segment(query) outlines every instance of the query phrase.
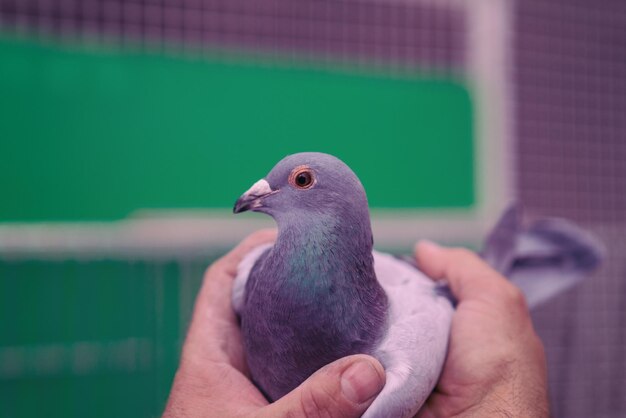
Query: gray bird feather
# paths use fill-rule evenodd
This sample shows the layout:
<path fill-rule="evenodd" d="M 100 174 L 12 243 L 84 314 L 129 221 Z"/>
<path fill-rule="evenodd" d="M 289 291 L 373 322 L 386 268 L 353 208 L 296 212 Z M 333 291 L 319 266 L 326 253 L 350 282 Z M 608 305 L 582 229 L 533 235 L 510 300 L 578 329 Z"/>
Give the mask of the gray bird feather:
<path fill-rule="evenodd" d="M 377 358 L 385 368 L 387 379 L 385 387 L 365 413 L 366 418 L 413 417 L 435 387 L 445 359 L 451 322 L 455 303 L 449 291 L 427 277 L 411 262 L 373 250 L 366 200 L 360 184 L 350 169 L 334 157 L 316 153 L 303 153 L 288 157 L 277 164 L 265 180 L 259 181 L 236 203 L 235 212 L 249 209 L 268 213 L 278 221 L 279 235 L 276 245 L 268 244 L 253 249 L 240 263 L 232 294 L 233 309 L 241 316 L 248 359 L 253 379 L 269 399 L 274 400 L 297 385 L 306 375 L 283 388 L 274 387 L 284 379 L 290 379 L 299 362 L 315 355 L 315 350 L 307 352 L 299 323 L 292 320 L 299 312 L 290 311 L 288 306 L 267 310 L 267 305 L 290 303 L 289 293 L 284 294 L 285 284 L 289 282 L 288 265 L 297 257 L 298 274 L 304 269 L 304 279 L 320 280 L 318 269 L 341 280 L 334 270 L 354 262 L 367 265 L 365 253 L 369 252 L 375 279 L 385 293 L 386 302 L 373 308 L 384 307 L 383 322 L 377 325 L 376 314 L 366 321 L 372 328 L 372 334 L 350 334 L 344 324 L 347 339 L 357 338 L 362 351 Z M 523 290 L 531 306 L 541 303 L 579 281 L 600 264 L 604 249 L 593 236 L 564 220 L 541 220 L 526 228 L 521 225 L 518 206 L 512 206 L 504 214 L 488 238 L 481 254 L 487 262 L 510 279 Z M 316 184 L 310 190 L 279 192 L 288 188 L 286 181 L 304 163 L 317 172 Z M 350 286 L 331 284 L 332 292 L 347 292 L 347 299 L 338 301 L 348 306 L 361 304 L 375 289 L 351 296 Z M 328 321 L 324 307 L 315 307 L 301 319 L 303 328 L 310 329 L 317 318 Z M 303 254 L 293 251 L 294 247 L 327 239 L 326 234 L 332 235 L 333 244 L 313 246 L 314 250 L 303 248 Z M 340 252 L 343 244 L 363 247 L 366 252 Z M 294 231 L 300 241 L 287 241 L 285 230 Z M 336 263 L 325 270 L 316 267 L 326 261 Z M 306 293 L 299 292 L 299 303 L 306 305 Z M 333 227 L 317 228 L 317 218 Z M 251 299 L 257 300 L 256 310 L 252 311 Z M 323 340 L 316 350 L 325 351 Z M 354 276 L 354 271 L 345 271 L 346 277 Z M 302 358 L 298 358 L 298 347 L 304 351 Z M 327 202 L 329 195 L 339 203 Z M 305 214 L 301 221 L 294 213 Z M 275 340 L 275 346 L 269 345 L 267 340 Z M 379 334 L 375 332 L 377 327 L 382 327 Z M 326 198 L 315 201 L 316 196 Z"/>
<path fill-rule="evenodd" d="M 545 302 L 562 292 L 572 287 L 599 267 L 605 256 L 606 250 L 603 245 L 595 236 L 565 219 L 552 218 L 540 219 L 526 227 L 522 225 L 519 205 L 513 204 L 504 213 L 488 237 L 481 255 L 489 265 L 501 273 L 522 290 L 529 306 L 533 308 Z"/>
<path fill-rule="evenodd" d="M 452 305 L 449 300 L 438 293 L 436 283 L 413 267 L 391 255 L 374 251 L 374 266 L 377 277 L 390 301 L 388 331 L 374 354 L 386 370 L 386 385 L 363 416 L 369 418 L 396 417 L 406 417 L 413 416 L 433 389 L 441 371 L 445 357 L 449 331 L 453 310 Z M 233 290 L 233 307 L 237 315 L 241 312 L 246 281 L 257 259 L 273 245 L 267 244 L 253 249 L 240 263 Z"/>

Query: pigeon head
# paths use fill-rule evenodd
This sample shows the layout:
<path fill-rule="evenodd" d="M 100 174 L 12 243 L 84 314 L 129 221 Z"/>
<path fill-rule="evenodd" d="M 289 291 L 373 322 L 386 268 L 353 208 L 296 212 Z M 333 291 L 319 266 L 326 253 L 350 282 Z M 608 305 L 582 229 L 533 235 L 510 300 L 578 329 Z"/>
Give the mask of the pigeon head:
<path fill-rule="evenodd" d="M 321 215 L 346 219 L 365 216 L 369 222 L 369 217 L 365 192 L 358 178 L 348 166 L 336 157 L 321 153 L 308 152 L 290 155 L 278 162 L 264 179 L 259 180 L 237 200 L 233 209 L 234 213 L 252 211 L 265 213 L 273 217 L 280 225 L 285 222 L 309 219 Z"/>

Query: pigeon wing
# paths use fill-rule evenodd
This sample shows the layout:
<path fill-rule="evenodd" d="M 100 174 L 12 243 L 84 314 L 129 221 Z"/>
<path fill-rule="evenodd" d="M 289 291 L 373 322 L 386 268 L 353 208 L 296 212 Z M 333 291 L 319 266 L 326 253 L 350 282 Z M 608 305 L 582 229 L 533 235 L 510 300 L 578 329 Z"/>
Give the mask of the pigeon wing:
<path fill-rule="evenodd" d="M 373 355 L 383 364 L 386 372 L 386 385 L 363 416 L 367 418 L 400 417 L 413 417 L 430 394 L 437 383 L 445 359 L 453 308 L 448 298 L 442 295 L 434 282 L 414 267 L 390 255 L 374 251 L 374 265 L 377 277 L 388 297 L 390 303 L 387 332 Z"/>
<path fill-rule="evenodd" d="M 273 247 L 273 243 L 268 243 L 256 247 L 246 254 L 238 266 L 236 276 L 233 285 L 232 296 L 232 305 L 234 310 L 237 315 L 240 315 L 244 304 L 246 283 L 255 264 L 269 249 Z"/>

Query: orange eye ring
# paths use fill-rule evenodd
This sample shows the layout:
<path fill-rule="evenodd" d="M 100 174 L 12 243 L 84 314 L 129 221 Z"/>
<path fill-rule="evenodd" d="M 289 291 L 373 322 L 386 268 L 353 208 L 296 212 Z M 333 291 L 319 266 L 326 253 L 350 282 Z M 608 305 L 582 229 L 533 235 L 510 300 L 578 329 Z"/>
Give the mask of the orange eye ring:
<path fill-rule="evenodd" d="M 315 183 L 315 178 L 311 169 L 307 165 L 303 165 L 295 168 L 291 172 L 288 180 L 291 185 L 297 189 L 308 189 L 312 187 Z"/>

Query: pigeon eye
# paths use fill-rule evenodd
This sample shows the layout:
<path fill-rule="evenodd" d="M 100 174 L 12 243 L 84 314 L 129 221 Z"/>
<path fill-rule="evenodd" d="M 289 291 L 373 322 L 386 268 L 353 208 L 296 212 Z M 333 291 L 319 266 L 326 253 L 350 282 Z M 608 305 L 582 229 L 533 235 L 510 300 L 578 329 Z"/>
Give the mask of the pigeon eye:
<path fill-rule="evenodd" d="M 311 184 L 312 180 L 311 176 L 309 172 L 302 172 L 297 175 L 295 181 L 296 179 L 296 185 L 299 187 L 306 187 Z"/>
<path fill-rule="evenodd" d="M 314 179 L 312 171 L 308 167 L 304 167 L 300 166 L 293 170 L 289 178 L 289 182 L 295 187 L 301 189 L 307 189 L 311 187 L 314 183 Z"/>

